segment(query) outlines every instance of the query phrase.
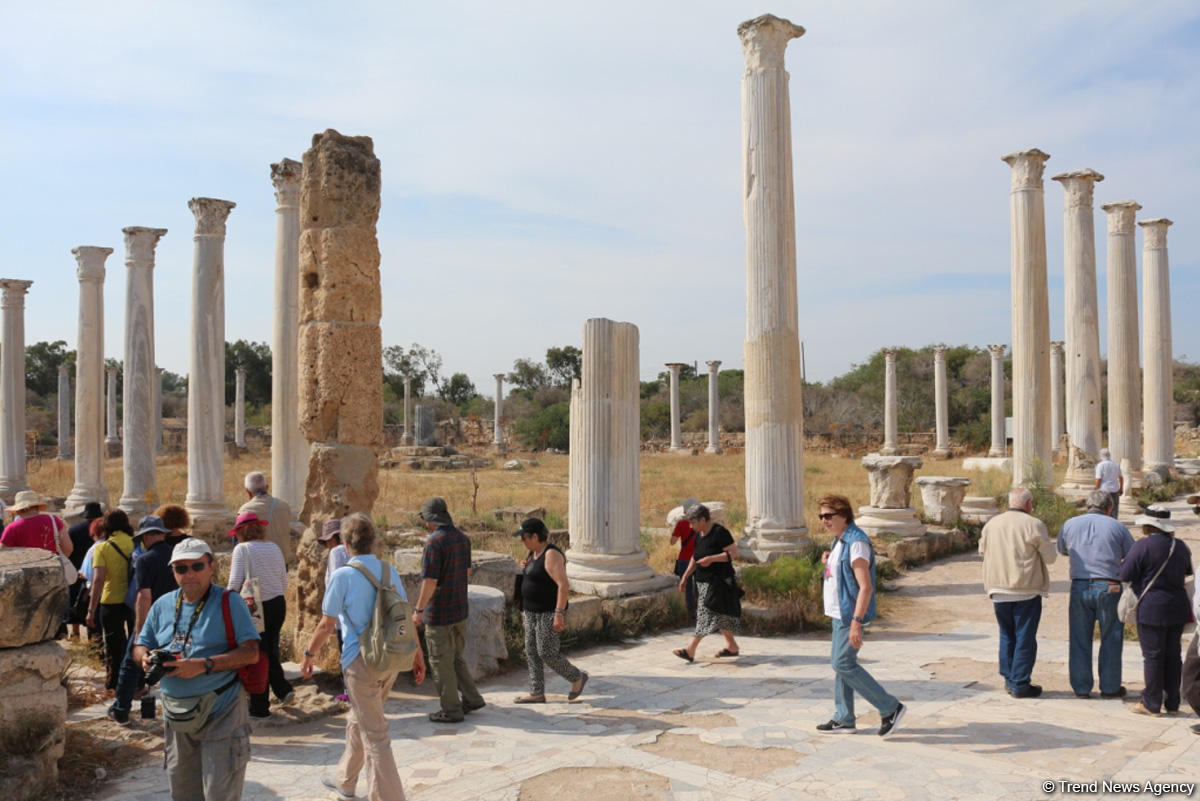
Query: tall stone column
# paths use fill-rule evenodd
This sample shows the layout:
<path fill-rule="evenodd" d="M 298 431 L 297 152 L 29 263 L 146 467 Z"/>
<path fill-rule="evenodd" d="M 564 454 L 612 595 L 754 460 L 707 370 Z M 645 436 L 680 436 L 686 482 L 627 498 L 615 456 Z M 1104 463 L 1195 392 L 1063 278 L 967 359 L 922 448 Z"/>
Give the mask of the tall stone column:
<path fill-rule="evenodd" d="M 72 451 L 70 437 L 71 426 L 70 415 L 70 382 L 67 365 L 64 363 L 59 365 L 57 387 L 57 458 L 63 460 L 71 458 Z"/>
<path fill-rule="evenodd" d="M 937 458 L 949 458 L 951 454 L 948 429 L 948 389 L 946 359 L 947 347 L 937 345 L 934 349 L 935 418 L 936 443 L 932 455 Z"/>
<path fill-rule="evenodd" d="M 94 501 L 107 505 L 108 495 L 103 478 L 104 450 L 104 392 L 105 376 L 104 353 L 104 299 L 105 261 L 114 250 L 104 247 L 80 246 L 71 250 L 76 259 L 79 290 L 75 390 L 75 482 L 64 507 L 69 514 L 81 509 L 86 503 Z M 112 423 L 115 429 L 115 403 L 113 404 Z M 115 395 L 115 373 L 113 385 Z"/>
<path fill-rule="evenodd" d="M 106 426 L 107 434 L 104 441 L 106 445 L 119 445 L 121 441 L 119 434 L 117 419 L 117 368 L 111 367 L 105 367 L 106 379 L 107 398 L 106 411 Z"/>
<path fill-rule="evenodd" d="M 581 379 L 573 383 L 570 405 L 569 512 L 570 544 L 566 568 L 574 591 L 608 597 L 632 594 L 663 584 L 646 562 L 647 557 L 640 545 L 640 421 L 639 336 L 636 325 L 599 318 L 587 320 L 584 326 Z"/>
<path fill-rule="evenodd" d="M 160 454 L 163 449 L 163 412 L 162 389 L 164 374 L 164 368 L 156 368 L 155 373 L 154 389 L 155 429 L 154 435 L 155 451 L 156 455 Z"/>
<path fill-rule="evenodd" d="M 1013 486 L 1049 485 L 1052 478 L 1052 462 L 1049 413 L 1049 318 L 1045 231 L 1044 193 L 1042 175 L 1049 155 L 1035 148 L 1006 155 L 1002 159 L 1011 167 L 1011 247 L 1013 398 Z"/>
<path fill-rule="evenodd" d="M 276 210 L 274 317 L 272 347 L 271 492 L 288 503 L 294 516 L 302 510 L 308 469 L 308 448 L 299 426 L 298 299 L 300 289 L 299 256 L 301 163 L 285 158 L 271 166 L 271 178 L 275 190 Z"/>
<path fill-rule="evenodd" d="M 124 488 L 118 505 L 135 520 L 149 513 L 159 502 L 156 486 L 156 465 L 154 455 L 153 381 L 156 376 L 153 277 L 156 244 L 167 230 L 142 227 L 124 228 L 127 266 L 122 407 L 123 436 L 122 449 Z"/>
<path fill-rule="evenodd" d="M 1107 216 L 1107 257 L 1108 437 L 1109 447 L 1114 461 L 1129 460 L 1131 471 L 1124 476 L 1129 484 L 1135 474 L 1140 474 L 1142 466 L 1140 399 L 1141 391 L 1138 346 L 1137 270 L 1134 237 L 1135 214 L 1142 207 L 1133 200 L 1102 204 Z"/>
<path fill-rule="evenodd" d="M 33 282 L 28 280 L 0 279 L 0 386 L 0 480 L 0 496 L 6 504 L 11 504 L 16 493 L 29 488 L 26 477 L 25 372 L 25 326 L 24 321 L 25 295 Z"/>
<path fill-rule="evenodd" d="M 1064 433 L 1063 406 L 1063 367 L 1064 341 L 1050 341 L 1050 405 L 1051 409 L 1050 426 L 1052 452 L 1057 453 L 1060 449 L 1060 444 Z"/>
<path fill-rule="evenodd" d="M 665 363 L 669 370 L 670 427 L 670 443 L 669 452 L 674 453 L 686 453 L 690 452 L 684 448 L 682 443 L 680 405 L 680 390 L 679 386 L 680 372 L 684 365 L 683 363 Z"/>
<path fill-rule="evenodd" d="M 402 445 L 410 446 L 415 443 L 415 439 L 412 428 L 413 420 L 413 416 L 411 392 L 412 383 L 410 377 L 405 376 L 404 381 L 404 397 L 403 424 L 404 432 L 402 436 Z"/>
<path fill-rule="evenodd" d="M 885 361 L 884 426 L 884 441 L 879 453 L 883 455 L 895 455 L 899 453 L 898 440 L 897 366 L 896 361 L 897 349 L 884 349 Z"/>
<path fill-rule="evenodd" d="M 709 424 L 708 443 L 705 453 L 721 454 L 719 423 L 718 370 L 722 361 L 715 360 L 705 362 L 709 368 L 708 397 Z"/>
<path fill-rule="evenodd" d="M 804 33 L 801 27 L 769 14 L 742 23 L 737 29 L 744 51 L 745 70 L 742 81 L 743 213 L 746 232 L 747 282 L 747 319 L 745 349 L 745 392 L 747 549 L 760 558 L 801 551 L 810 544 L 804 519 L 802 382 L 798 330 L 794 201 L 788 75 L 783 66 L 786 43 Z"/>
<path fill-rule="evenodd" d="M 1094 486 L 1094 467 L 1098 459 L 1102 433 L 1101 412 L 1101 384 L 1093 195 L 1095 183 L 1103 180 L 1103 176 L 1092 169 L 1080 169 L 1054 175 L 1052 179 L 1063 184 L 1065 195 L 1064 227 L 1065 366 L 1066 400 L 1067 469 L 1061 489 L 1071 493 L 1090 491 Z"/>
<path fill-rule="evenodd" d="M 236 368 L 235 373 L 235 445 L 240 448 L 246 448 L 245 435 L 245 393 L 246 371 L 242 368 Z"/>
<path fill-rule="evenodd" d="M 991 443 L 988 456 L 994 458 L 1005 458 L 1007 453 L 1007 440 L 1005 428 L 1005 381 L 1003 363 L 1006 345 L 1000 344 L 992 344 L 987 346 L 990 354 L 991 362 L 990 376 L 991 380 Z"/>
<path fill-rule="evenodd" d="M 493 376 L 496 381 L 496 392 L 494 408 L 494 436 L 493 443 L 498 449 L 504 446 L 504 440 L 502 422 L 503 398 L 503 384 L 505 373 L 498 373 Z"/>
<path fill-rule="evenodd" d="M 1171 305 L 1167 240 L 1168 227 L 1174 223 L 1167 218 L 1157 218 L 1138 222 L 1143 231 L 1143 404 L 1144 468 L 1166 478 L 1174 464 L 1174 439 L 1173 362 Z"/>

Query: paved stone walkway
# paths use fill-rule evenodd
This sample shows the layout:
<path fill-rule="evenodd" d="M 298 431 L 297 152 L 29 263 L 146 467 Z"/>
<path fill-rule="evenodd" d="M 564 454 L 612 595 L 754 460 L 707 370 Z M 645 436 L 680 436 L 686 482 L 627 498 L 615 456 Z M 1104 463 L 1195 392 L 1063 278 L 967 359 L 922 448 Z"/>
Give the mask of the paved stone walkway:
<path fill-rule="evenodd" d="M 435 726 L 424 715 L 436 707 L 430 683 L 414 692 L 402 686 L 388 704 L 397 761 L 410 799 L 513 801 L 520 799 L 616 800 L 659 799 L 1035 799 L 1056 796 L 1116 797 L 1099 786 L 1072 793 L 1059 781 L 1136 783 L 1142 795 L 1153 791 L 1145 785 L 1200 782 L 1200 737 L 1190 731 L 1196 716 L 1146 718 L 1128 712 L 1142 684 L 1140 649 L 1130 642 L 1124 652 L 1124 677 L 1132 695 L 1122 700 L 1075 699 L 1066 681 L 1066 559 L 1054 564 L 1052 596 L 1044 612 L 1034 679 L 1047 688 L 1039 700 L 1015 700 L 1004 693 L 995 666 L 997 640 L 990 605 L 980 592 L 978 555 L 968 554 L 911 571 L 884 600 L 887 617 L 871 627 L 861 660 L 884 685 L 910 707 L 899 729 L 885 740 L 875 735 L 879 714 L 860 705 L 858 734 L 821 736 L 813 728 L 833 712 L 828 634 L 782 638 L 740 638 L 744 656 L 734 660 L 705 657 L 690 665 L 669 654 L 685 642 L 685 631 L 570 655 L 592 678 L 579 702 L 565 702 L 566 683 L 556 677 L 548 683 L 552 704 L 516 707 L 511 700 L 524 690 L 524 675 L 512 674 L 482 683 L 489 705 L 458 726 Z M 244 798 L 248 801 L 331 799 L 318 780 L 342 753 L 344 718 L 332 717 L 300 725 L 256 730 Z M 139 767 L 107 788 L 101 799 L 149 801 L 168 797 L 160 763 Z M 1200 555 L 1200 526 L 1190 524 L 1180 534 Z M 719 636 L 702 642 L 701 657 L 721 648 Z"/>

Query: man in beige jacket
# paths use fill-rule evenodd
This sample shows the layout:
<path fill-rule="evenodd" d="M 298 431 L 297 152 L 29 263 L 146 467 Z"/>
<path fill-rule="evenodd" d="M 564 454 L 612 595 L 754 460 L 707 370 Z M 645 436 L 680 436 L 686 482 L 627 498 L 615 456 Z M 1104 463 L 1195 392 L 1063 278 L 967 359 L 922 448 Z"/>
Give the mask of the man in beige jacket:
<path fill-rule="evenodd" d="M 249 500 L 241 506 L 237 513 L 254 512 L 260 520 L 268 520 L 267 539 L 275 543 L 283 553 L 288 568 L 294 567 L 297 560 L 292 541 L 290 506 L 284 500 L 271 496 L 268 492 L 268 483 L 264 473 L 257 471 L 251 471 L 244 477 L 244 486 Z"/>
<path fill-rule="evenodd" d="M 985 591 L 992 600 L 999 629 L 999 672 L 1004 677 L 1006 690 L 1015 698 L 1035 698 L 1041 694 L 1043 688 L 1030 682 L 1037 651 L 1036 636 L 1042 609 L 1042 597 L 1048 595 L 1049 587 L 1048 565 L 1055 561 L 1057 554 L 1044 523 L 1032 515 L 1033 499 L 1029 489 L 1015 488 L 1009 494 L 1009 509 L 984 524 L 978 550 L 983 555 L 983 580 Z"/>

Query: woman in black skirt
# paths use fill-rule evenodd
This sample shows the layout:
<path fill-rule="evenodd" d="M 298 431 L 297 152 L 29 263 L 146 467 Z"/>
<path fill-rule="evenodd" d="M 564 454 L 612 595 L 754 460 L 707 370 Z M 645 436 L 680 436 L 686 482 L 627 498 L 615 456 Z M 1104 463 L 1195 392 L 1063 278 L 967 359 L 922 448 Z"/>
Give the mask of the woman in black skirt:
<path fill-rule="evenodd" d="M 717 657 L 739 656 L 740 650 L 733 634 L 740 630 L 740 616 L 716 612 L 708 607 L 709 600 L 717 590 L 715 585 L 735 576 L 732 561 L 738 554 L 737 546 L 730 532 L 723 526 L 711 520 L 708 508 L 698 504 L 687 514 L 692 528 L 697 534 L 692 559 L 679 584 L 680 591 L 685 593 L 689 577 L 694 575 L 697 591 L 696 625 L 693 638 L 687 646 L 673 651 L 674 655 L 689 662 L 694 661 L 696 650 L 703 637 L 720 631 L 725 640 L 725 647 L 717 653 Z"/>

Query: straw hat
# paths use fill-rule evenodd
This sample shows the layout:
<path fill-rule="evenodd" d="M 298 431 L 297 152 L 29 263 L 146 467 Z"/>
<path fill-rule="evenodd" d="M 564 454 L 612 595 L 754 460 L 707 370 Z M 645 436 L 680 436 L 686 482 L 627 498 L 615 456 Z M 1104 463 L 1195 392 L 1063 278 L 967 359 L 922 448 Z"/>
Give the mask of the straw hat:
<path fill-rule="evenodd" d="M 48 504 L 42 500 L 37 492 L 30 490 L 26 490 L 16 493 L 13 505 L 6 508 L 7 513 L 13 514 L 21 512 L 31 508 L 47 508 Z"/>

